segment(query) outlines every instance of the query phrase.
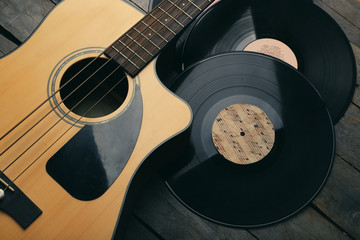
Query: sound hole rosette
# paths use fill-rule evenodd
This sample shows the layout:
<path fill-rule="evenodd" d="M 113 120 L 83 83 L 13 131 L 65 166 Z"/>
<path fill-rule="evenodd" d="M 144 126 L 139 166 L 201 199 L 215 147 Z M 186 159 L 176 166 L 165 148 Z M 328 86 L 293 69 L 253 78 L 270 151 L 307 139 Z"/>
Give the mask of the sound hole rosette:
<path fill-rule="evenodd" d="M 129 105 L 131 103 L 135 93 L 136 78 L 132 79 L 124 73 L 124 79 L 127 83 L 127 93 L 125 98 L 118 108 L 105 115 L 97 117 L 89 117 L 83 116 L 71 110 L 71 107 L 67 106 L 63 100 L 65 96 L 61 96 L 61 84 L 63 77 L 71 67 L 84 60 L 89 59 L 91 60 L 100 56 L 105 49 L 94 47 L 90 48 L 80 49 L 69 54 L 59 61 L 54 68 L 49 78 L 48 87 L 47 89 L 49 101 L 54 113 L 64 121 L 75 126 L 80 127 L 87 125 L 101 124 L 109 121 L 120 115 Z M 95 105 L 96 107 L 96 102 L 89 105 L 91 107 Z M 109 59 L 103 59 L 104 63 Z"/>
<path fill-rule="evenodd" d="M 286 219 L 302 209 L 316 196 L 328 177 L 334 159 L 334 131 L 332 121 L 327 108 L 319 94 L 309 81 L 295 69 L 279 60 L 256 53 L 234 52 L 208 58 L 190 67 L 181 74 L 170 88 L 191 106 L 194 114 L 189 143 L 181 158 L 188 161 L 187 165 L 165 181 L 168 188 L 186 207 L 204 218 L 223 225 L 238 227 L 255 227 L 267 225 Z M 227 160 L 215 149 L 211 135 L 212 125 L 220 111 L 228 106 L 239 103 L 257 106 L 264 111 L 273 124 L 275 132 L 275 143 L 269 154 L 260 161 L 249 165 L 238 165 Z"/>

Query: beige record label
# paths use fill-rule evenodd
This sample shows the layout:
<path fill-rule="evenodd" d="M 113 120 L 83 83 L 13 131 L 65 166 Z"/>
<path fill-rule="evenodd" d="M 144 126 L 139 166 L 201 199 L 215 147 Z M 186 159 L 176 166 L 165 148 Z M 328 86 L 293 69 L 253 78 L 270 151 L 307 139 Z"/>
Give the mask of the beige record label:
<path fill-rule="evenodd" d="M 271 150 L 274 144 L 275 136 L 274 126 L 264 111 L 254 105 L 246 104 L 234 104 L 222 110 L 215 119 L 212 129 L 212 137 L 214 145 L 220 154 L 228 160 L 234 163 L 244 165 L 257 162 L 264 158 Z"/>
<path fill-rule="evenodd" d="M 297 69 L 298 69 L 298 62 L 294 53 L 288 46 L 280 41 L 274 39 L 268 38 L 264 38 L 262 39 L 258 39 L 254 41 L 247 45 L 244 49 L 244 51 L 248 51 L 262 53 L 279 59 L 287 63 Z"/>

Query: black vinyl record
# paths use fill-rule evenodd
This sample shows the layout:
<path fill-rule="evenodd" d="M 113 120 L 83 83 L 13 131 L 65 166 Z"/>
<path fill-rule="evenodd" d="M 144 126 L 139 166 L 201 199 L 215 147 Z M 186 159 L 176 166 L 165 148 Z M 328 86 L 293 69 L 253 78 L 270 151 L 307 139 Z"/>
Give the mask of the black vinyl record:
<path fill-rule="evenodd" d="M 193 121 L 190 131 L 190 140 L 186 150 L 180 158 L 188 160 L 188 164 L 166 181 L 169 188 L 181 202 L 194 212 L 214 222 L 232 226 L 251 227 L 264 225 L 279 221 L 297 212 L 313 199 L 323 185 L 330 171 L 334 155 L 334 131 L 330 115 L 318 92 L 306 78 L 295 69 L 279 60 L 261 54 L 246 52 L 234 52 L 208 58 L 190 67 L 182 73 L 171 88 L 179 96 L 189 103 L 193 111 Z M 268 155 L 256 163 L 241 165 L 229 161 L 216 149 L 212 135 L 212 126 L 219 112 L 234 104 L 250 104 L 264 111 L 272 123 L 275 134 L 275 143 Z"/>
<path fill-rule="evenodd" d="M 148 10 L 149 12 L 154 8 L 160 3 L 164 0 L 150 0 L 148 6 Z M 312 3 L 314 1 L 310 0 L 292 0 L 295 1 L 307 1 Z M 230 0 L 225 0 L 228 1 Z"/>
<path fill-rule="evenodd" d="M 149 12 L 153 9 L 160 3 L 163 1 L 161 0 L 149 0 L 148 11 Z"/>
<path fill-rule="evenodd" d="M 296 57 L 299 71 L 309 79 L 318 90 L 326 103 L 334 123 L 338 122 L 348 108 L 354 92 L 356 80 L 356 73 L 354 56 L 349 42 L 342 30 L 334 20 L 320 8 L 308 1 L 299 0 L 295 1 L 281 0 L 249 0 L 235 1 L 230 0 L 226 1 L 220 1 L 202 15 L 193 26 L 187 37 L 182 51 L 182 60 L 185 68 L 198 61 L 207 57 L 221 53 L 244 50 L 250 44 L 259 39 L 275 39 L 288 46 Z"/>

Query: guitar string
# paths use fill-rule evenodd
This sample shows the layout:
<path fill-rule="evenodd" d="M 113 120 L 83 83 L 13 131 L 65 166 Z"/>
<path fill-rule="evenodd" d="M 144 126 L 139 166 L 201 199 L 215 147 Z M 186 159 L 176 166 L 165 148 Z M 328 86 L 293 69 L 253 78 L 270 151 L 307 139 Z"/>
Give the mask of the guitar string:
<path fill-rule="evenodd" d="M 5 169 L 1 171 L 4 172 L 17 160 L 31 148 L 37 142 L 56 125 L 70 113 L 71 113 L 74 108 L 78 105 L 88 96 L 98 87 L 99 87 L 104 80 L 99 84 L 92 90 L 79 102 L 74 106 L 62 117 L 49 129 L 39 138 L 33 143 L 22 153 L 5 168 Z M 36 126 L 37 124 L 34 126 L 24 134 L 22 135 L 24 135 Z M 94 75 L 93 73 L 89 78 L 87 78 L 84 82 L 88 81 L 90 77 Z M 51 113 L 54 108 L 48 112 Z M 10 147 L 6 149 L 3 153 L 8 149 L 11 147 L 10 145 Z M 121 81 L 125 78 L 123 78 L 119 80 Z M 15 141 L 16 143 L 19 139 Z M 170 7 L 167 9 L 168 10 Z M 39 120 L 38 122 L 40 122 Z M 151 27 L 151 24 L 150 25 Z"/>
<path fill-rule="evenodd" d="M 53 107 L 39 120 L 30 128 L 19 137 L 10 145 L 4 150 L 0 153 L 0 157 L 6 152 L 20 140 L 29 132 L 58 107 L 62 103 L 89 80 L 115 57 L 120 53 L 117 53 L 109 59 L 99 68 L 89 76 L 89 77 L 73 90 L 64 98 Z M 7 135 L 24 121 L 45 103 L 49 100 L 72 80 L 81 72 L 88 66 L 102 55 L 104 54 L 104 52 L 99 55 L 83 68 L 73 77 L 62 86 L 53 94 L 27 116 L 16 125 L 8 132 L 1 138 L 3 138 Z M 155 21 L 152 23 L 147 27 L 144 29 L 149 29 L 153 24 Z M 170 9 L 172 6 L 171 4 L 166 11 Z M 120 50 L 123 50 L 127 47 L 125 46 Z M 131 44 L 135 41 L 131 40 L 130 42 Z M 139 50 L 140 46 L 139 47 L 134 50 Z M 136 37 L 140 36 L 138 33 Z M 161 13 L 160 17 L 163 15 Z M 113 42 L 116 43 L 117 41 Z M 134 39 L 135 40 L 136 36 Z"/>
<path fill-rule="evenodd" d="M 53 93 L 46 99 L 37 107 L 14 126 L 9 130 L 2 136 L 0 137 L 0 141 L 2 140 L 18 127 L 21 124 L 38 110 L 46 103 L 52 98 L 62 89 L 69 83 L 82 72 L 89 67 L 89 66 L 103 55 L 104 55 L 105 51 L 109 49 L 112 45 L 118 41 L 117 39 L 116 41 L 107 48 L 99 55 L 95 58 L 78 72 L 69 80 L 66 83 Z M 99 70 L 105 65 L 109 62 L 120 53 L 117 53 L 113 56 L 98 69 Z M 51 109 L 49 113 L 51 113 L 55 108 L 59 106 L 62 102 L 61 102 L 57 105 L 52 109 Z M 146 27 L 145 30 L 152 26 L 153 23 Z M 125 46 L 120 50 L 123 50 L 127 47 Z M 139 32 L 136 37 L 135 38 L 140 36 Z M 163 3 L 167 1 L 170 1 L 168 0 L 164 0 Z M 168 9 L 173 5 L 169 5 L 171 6 L 166 10 L 170 10 Z M 129 42 L 131 43 L 134 41 L 132 40 Z M 3 151 L 0 155 L 0 156 L 4 153 Z M 176 2 L 180 1 L 182 0 L 178 0 Z M 143 19 L 146 17 L 145 15 Z M 139 46 L 138 49 L 140 48 Z"/>
<path fill-rule="evenodd" d="M 79 74 L 89 66 L 102 55 L 104 54 L 102 53 L 95 58 L 78 72 L 67 82 L 51 95 L 45 100 L 37 107 L 31 112 L 26 116 L 19 122 L 4 134 L 0 139 L 0 141 L 2 140 L 9 134 L 14 130 L 22 123 L 38 110 L 38 109 L 46 103 L 53 97 L 64 87 L 69 83 Z"/>
<path fill-rule="evenodd" d="M 29 168 L 44 154 L 60 139 L 78 122 L 85 116 L 82 116 L 64 133 L 52 144 L 37 158 L 27 167 L 25 168 L 23 172 L 22 172 L 15 178 L 13 182 Z M 124 79 L 123 77 L 120 81 L 99 100 L 85 113 L 85 115 L 94 107 L 117 85 Z M 113 75 L 111 74 L 117 70 L 115 70 L 102 81 L 104 81 L 111 75 Z M 115 69 L 118 69 L 122 66 L 120 65 Z M 39 137 L 42 138 L 43 136 Z M 194 10 L 193 14 L 195 12 Z M 60 121 L 59 119 L 58 123 Z M 55 126 L 57 124 L 56 122 Z M 38 141 L 37 139 L 36 143 Z M 34 142 L 33 146 L 35 144 Z M 24 153 L 20 154 L 23 155 L 23 154 Z M 7 168 L 4 170 L 5 171 Z M 86 98 L 85 96 L 84 98 Z M 50 131 L 49 129 L 48 131 Z"/>
<path fill-rule="evenodd" d="M 46 149 L 29 165 L 11 182 L 14 182 L 24 173 L 42 156 L 54 145 L 74 126 L 75 126 L 75 124 L 81 120 L 84 116 L 82 116 L 74 123 L 61 135 Z M 84 115 L 85 115 L 94 107 L 99 103 L 104 96 L 94 104 Z M 107 94 L 106 92 L 106 95 L 110 92 L 112 91 L 110 89 Z M 119 81 L 116 85 L 120 83 L 122 81 Z M 117 69 L 119 68 L 122 66 L 118 66 Z M 112 73 L 107 77 L 108 78 Z M 115 72 L 116 70 L 116 69 L 114 70 Z M 113 89 L 115 87 L 114 85 Z"/>
<path fill-rule="evenodd" d="M 24 151 L 7 166 L 3 171 L 4 172 L 14 163 L 29 150 L 51 130 L 60 122 L 67 116 L 71 113 L 73 109 L 74 109 L 83 101 L 93 92 L 103 83 L 115 72 L 120 68 L 120 64 L 116 69 L 111 72 L 108 76 L 99 83 L 89 92 L 75 105 L 63 116 L 60 118 L 48 129 L 34 142 Z M 118 83 L 122 82 L 123 79 L 127 77 L 122 77 Z"/>
<path fill-rule="evenodd" d="M 40 158 L 53 146 L 69 131 L 85 116 L 86 116 L 88 112 L 89 112 L 106 96 L 119 84 L 120 84 L 121 81 L 119 81 L 111 88 L 105 93 L 105 95 L 100 98 L 96 103 L 92 105 L 90 109 L 89 109 L 85 112 L 84 116 L 82 116 L 78 119 L 63 133 L 47 148 L 32 162 L 19 174 L 14 178 L 13 183 L 23 174 Z M 119 66 L 113 71 L 118 71 L 116 70 L 120 69 L 120 64 Z M 109 77 L 111 74 L 107 76 Z"/>
<path fill-rule="evenodd" d="M 58 107 L 59 107 L 61 103 L 62 103 L 76 91 L 88 81 L 100 70 L 110 61 L 111 61 L 113 57 L 112 57 L 93 73 L 83 82 L 79 85 L 73 90 L 64 98 L 63 98 L 53 107 L 41 118 L 33 125 L 19 137 L 10 145 L 4 150 L 0 153 L 0 157 L 12 147 L 20 140 L 29 132 L 35 127 L 51 113 Z M 57 92 L 64 87 L 65 83 L 63 86 L 61 86 Z M 98 56 L 94 59 L 98 59 L 102 54 Z M 66 84 L 73 79 L 72 77 Z M 44 101 L 47 102 L 51 97 Z M 42 105 L 37 108 L 38 110 Z M 22 120 L 22 121 L 23 122 L 25 119 Z M 52 95 L 55 96 L 55 95 L 56 94 Z"/>
<path fill-rule="evenodd" d="M 4 150 L 0 153 L 0 157 L 19 141 L 29 132 L 58 107 L 62 103 L 82 86 L 89 80 L 115 57 L 120 53 L 117 53 L 109 59 L 99 68 L 94 72 L 84 81 L 72 91 L 69 94 L 53 107 L 40 119 L 31 127 L 19 137 L 11 144 Z M 62 86 L 52 95 L 47 99 L 38 107 L 35 110 L 39 109 L 42 105 L 52 98 L 57 93 L 67 84 L 72 80 L 81 72 L 88 66 L 102 55 L 105 53 L 103 52 L 94 59 L 82 69 L 73 77 Z M 32 113 L 36 112 L 34 111 L 31 113 L 19 123 L 13 127 L 11 131 L 15 129 L 18 126 L 32 114 Z M 149 29 L 153 25 L 154 21 L 147 27 L 144 29 Z M 166 11 L 170 9 L 172 6 L 171 4 L 166 10 Z M 127 47 L 125 46 L 120 50 L 123 50 Z M 130 42 L 131 44 L 135 41 L 131 40 Z M 139 50 L 140 46 L 139 47 L 134 50 Z M 9 133 L 11 132 L 6 133 L 4 137 Z M 140 36 L 138 33 L 136 37 Z M 162 14 L 161 13 L 160 17 L 164 15 Z M 113 43 L 115 43 L 119 40 L 117 40 Z"/>

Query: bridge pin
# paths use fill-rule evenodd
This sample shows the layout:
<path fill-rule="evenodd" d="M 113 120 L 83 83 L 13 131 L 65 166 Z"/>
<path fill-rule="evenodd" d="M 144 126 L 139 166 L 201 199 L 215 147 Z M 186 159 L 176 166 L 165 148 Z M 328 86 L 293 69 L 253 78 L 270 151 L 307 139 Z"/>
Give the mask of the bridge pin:
<path fill-rule="evenodd" d="M 5 193 L 3 189 L 0 189 L 0 200 L 1 200 L 5 197 Z"/>

